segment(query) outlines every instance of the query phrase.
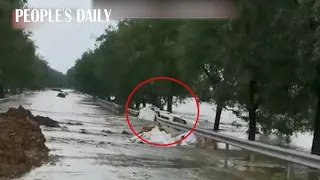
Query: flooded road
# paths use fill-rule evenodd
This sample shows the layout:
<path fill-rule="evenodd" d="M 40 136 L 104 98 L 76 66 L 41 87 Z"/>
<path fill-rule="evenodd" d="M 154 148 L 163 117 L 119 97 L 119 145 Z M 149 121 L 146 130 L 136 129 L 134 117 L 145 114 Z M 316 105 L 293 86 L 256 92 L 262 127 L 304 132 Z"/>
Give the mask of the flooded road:
<path fill-rule="evenodd" d="M 85 180 L 89 179 L 98 180 L 146 180 L 144 179 L 157 180 L 197 179 L 204 180 L 236 180 L 265 179 L 270 179 L 269 172 L 260 169 L 255 171 L 247 171 L 240 168 L 224 168 L 222 164 L 227 156 L 229 158 L 242 156 L 243 152 L 239 151 L 235 152 L 231 151 L 218 150 L 184 147 L 154 147 L 150 145 L 138 144 L 129 143 L 128 139 L 133 135 L 121 133 L 124 130 L 131 133 L 128 127 L 124 116 L 117 116 L 103 109 L 96 104 L 86 95 L 70 91 L 66 98 L 56 98 L 57 92 L 53 91 L 43 91 L 3 101 L 0 104 L 0 110 L 5 111 L 10 107 L 18 107 L 20 104 L 26 108 L 31 110 L 34 115 L 38 115 L 47 116 L 59 122 L 62 128 L 52 128 L 44 127 L 42 128 L 47 140 L 46 144 L 51 150 L 50 154 L 52 161 L 45 165 L 32 171 L 18 180 Z M 131 123 L 138 129 L 147 122 L 132 118 Z"/>

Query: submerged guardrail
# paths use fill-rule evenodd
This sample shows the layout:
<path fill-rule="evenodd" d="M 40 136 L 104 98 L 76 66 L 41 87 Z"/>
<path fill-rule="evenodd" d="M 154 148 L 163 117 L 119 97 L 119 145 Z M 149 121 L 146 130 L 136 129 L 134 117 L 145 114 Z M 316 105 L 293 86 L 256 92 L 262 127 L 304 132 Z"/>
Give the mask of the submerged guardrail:
<path fill-rule="evenodd" d="M 246 140 L 242 139 L 216 132 L 197 128 L 194 130 L 194 134 L 211 139 L 231 145 L 242 149 L 261 154 L 276 158 L 290 162 L 300 164 L 309 167 L 313 168 L 320 169 L 320 156 L 314 155 L 299 151 L 280 147 L 266 144 L 259 142 Z M 173 128 L 182 130 L 189 131 L 192 127 L 179 123 L 172 122 L 162 118 L 157 118 L 157 121 Z"/>
<path fill-rule="evenodd" d="M 259 142 L 246 140 L 227 135 L 220 133 L 212 131 L 196 128 L 193 133 L 197 135 L 230 145 L 249 151 L 276 158 L 289 162 L 298 164 L 317 169 L 320 169 L 320 156 L 314 155 L 299 151 L 266 144 Z M 173 122 L 157 116 L 156 120 L 160 123 L 173 128 L 186 131 L 190 131 L 193 127 L 180 123 Z M 109 106 L 113 106 L 113 109 L 120 107 L 114 103 L 109 102 L 102 100 L 101 103 L 105 103 L 105 105 Z M 137 116 L 140 112 L 129 108 L 129 114 Z"/>

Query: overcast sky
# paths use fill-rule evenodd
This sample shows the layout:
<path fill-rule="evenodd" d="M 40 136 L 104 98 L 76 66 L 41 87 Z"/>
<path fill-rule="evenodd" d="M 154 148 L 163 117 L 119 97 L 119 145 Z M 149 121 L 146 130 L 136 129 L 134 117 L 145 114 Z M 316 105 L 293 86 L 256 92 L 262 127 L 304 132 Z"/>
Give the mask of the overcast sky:
<path fill-rule="evenodd" d="M 35 42 L 38 47 L 38 51 L 41 55 L 45 57 L 51 67 L 61 72 L 66 73 L 69 68 L 73 66 L 77 58 L 81 57 L 82 53 L 89 48 L 93 48 L 95 43 L 95 38 L 101 35 L 109 24 L 107 23 L 89 23 L 81 25 L 80 24 L 72 23 L 70 24 L 64 23 L 62 24 L 47 24 L 44 26 L 39 27 L 41 28 L 32 29 L 33 33 L 33 38 Z M 91 0 L 28 0 L 28 6 L 31 8 L 91 8 Z"/>

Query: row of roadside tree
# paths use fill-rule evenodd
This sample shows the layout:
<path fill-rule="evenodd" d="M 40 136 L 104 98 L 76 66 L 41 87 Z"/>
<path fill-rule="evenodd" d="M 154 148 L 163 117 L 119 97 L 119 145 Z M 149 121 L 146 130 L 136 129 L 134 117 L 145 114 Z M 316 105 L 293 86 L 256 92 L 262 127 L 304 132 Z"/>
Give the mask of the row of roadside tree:
<path fill-rule="evenodd" d="M 98 96 L 102 98 L 114 96 L 116 102 L 123 105 L 136 85 L 149 78 L 157 76 L 164 76 L 176 78 L 193 88 L 201 102 L 210 102 L 216 107 L 215 124 L 215 130 L 218 130 L 221 112 L 224 108 L 232 111 L 249 124 L 248 139 L 255 140 L 257 123 L 261 125 L 263 131 L 289 136 L 295 132 L 304 131 L 314 131 L 314 138 L 311 152 L 320 156 L 320 22 L 320 1 L 309 0 L 293 1 L 266 1 L 244 0 L 238 2 L 240 16 L 236 19 L 212 20 L 135 20 L 127 19 L 119 21 L 116 27 L 110 26 L 101 37 L 97 38 L 95 49 L 84 52 L 82 56 L 67 73 L 69 82 L 75 88 L 83 92 Z M 160 107 L 162 98 L 167 104 L 167 111 L 172 111 L 173 96 L 183 99 L 190 96 L 183 87 L 173 82 L 163 81 L 158 81 L 145 86 L 134 95 L 132 102 L 138 104 L 151 103 Z"/>
<path fill-rule="evenodd" d="M 34 90 L 38 89 L 42 89 L 46 87 L 67 87 L 67 80 L 66 75 L 51 68 L 41 55 L 36 52 L 36 47 L 33 40 L 31 39 L 32 33 L 26 30 L 14 30 L 11 25 L 12 21 L 12 15 L 13 9 L 25 7 L 27 2 L 23 0 L 5 0 L 0 2 L 0 50 L 1 54 L 0 59 L 0 98 L 4 97 L 7 92 L 16 93 L 25 89 L 30 89 Z"/>

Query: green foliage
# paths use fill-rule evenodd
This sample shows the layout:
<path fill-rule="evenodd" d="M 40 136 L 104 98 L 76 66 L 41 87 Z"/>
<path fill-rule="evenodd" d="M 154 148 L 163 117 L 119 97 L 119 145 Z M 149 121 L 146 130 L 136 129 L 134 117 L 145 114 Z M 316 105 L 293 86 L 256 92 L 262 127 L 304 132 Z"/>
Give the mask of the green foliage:
<path fill-rule="evenodd" d="M 18 89 L 23 89 L 27 88 L 32 89 L 41 89 L 46 87 L 59 86 L 66 86 L 66 76 L 49 67 L 42 57 L 36 54 L 36 47 L 30 37 L 32 33 L 26 30 L 13 30 L 11 24 L 12 12 L 14 8 L 26 7 L 26 1 L 0 1 L 0 23 L 2 24 L 0 28 L 0 50 L 1 54 L 0 63 L 0 96 L 4 97 L 4 89 L 9 89 L 14 92 Z"/>
<path fill-rule="evenodd" d="M 130 93 L 136 85 L 148 78 L 158 76 L 167 76 L 180 79 L 193 88 L 201 101 L 214 102 L 228 108 L 241 118 L 249 123 L 252 132 L 256 122 L 260 124 L 264 131 L 290 136 L 293 132 L 311 130 L 315 128 L 313 116 L 318 113 L 315 108 L 316 100 L 320 98 L 320 72 L 319 9 L 319 2 L 310 0 L 294 1 L 259 1 L 249 0 L 239 2 L 240 17 L 236 19 L 205 20 L 124 20 L 119 22 L 117 28 L 110 27 L 97 41 L 97 47 L 93 51 L 85 52 L 82 57 L 68 73 L 68 77 L 73 86 L 85 92 L 105 96 L 114 95 L 119 103 L 123 104 Z M 136 93 L 135 99 L 155 91 L 162 97 L 173 95 L 182 99 L 190 95 L 180 86 L 170 83 L 157 82 L 148 85 Z"/>

